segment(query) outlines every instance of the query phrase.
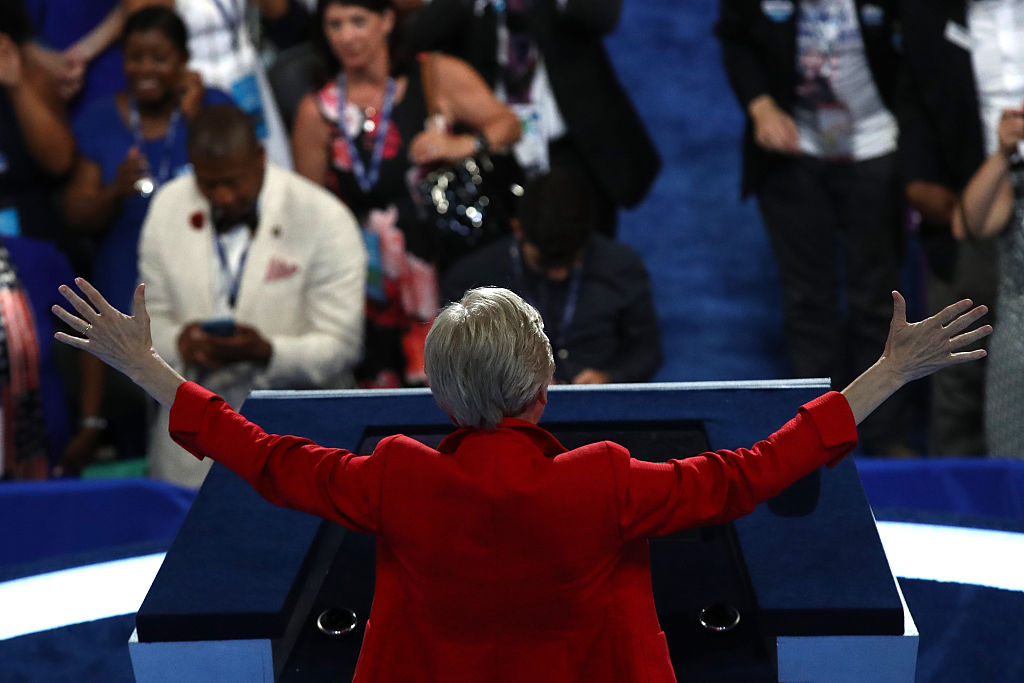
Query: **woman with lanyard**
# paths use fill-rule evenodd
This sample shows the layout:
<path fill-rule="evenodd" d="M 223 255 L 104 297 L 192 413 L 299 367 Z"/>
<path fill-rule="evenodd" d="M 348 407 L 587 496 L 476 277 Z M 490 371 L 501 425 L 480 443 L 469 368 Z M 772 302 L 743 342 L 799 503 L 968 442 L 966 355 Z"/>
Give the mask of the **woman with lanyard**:
<path fill-rule="evenodd" d="M 422 338 L 439 305 L 434 264 L 437 256 L 434 230 L 419 216 L 408 181 L 416 167 L 459 160 L 478 153 L 506 148 L 519 137 L 519 124 L 514 114 L 496 99 L 479 75 L 458 58 L 426 53 L 417 61 L 403 58 L 395 43 L 395 12 L 388 0 L 320 0 L 317 9 L 317 41 L 329 74 L 320 90 L 305 97 L 299 104 L 291 142 L 296 171 L 331 190 L 353 210 L 363 227 L 371 263 L 368 277 L 366 355 L 356 377 L 363 386 L 398 386 L 423 382 L 421 358 Z M 424 91 L 424 74 L 433 83 L 429 100 Z"/>
<path fill-rule="evenodd" d="M 204 105 L 231 102 L 223 92 L 205 89 L 197 75 L 187 70 L 187 34 L 184 24 L 174 11 L 163 7 L 149 7 L 136 12 L 126 20 L 123 42 L 124 64 L 127 90 L 88 105 L 74 127 L 80 155 L 72 172 L 63 203 L 65 217 L 71 229 L 96 241 L 92 265 L 94 278 L 112 291 L 127 292 L 137 282 L 137 244 L 151 196 L 161 185 L 188 169 L 185 139 L 187 121 Z M 87 454 L 106 424 L 101 406 L 104 391 L 102 366 L 83 357 L 82 424 L 71 450 L 82 456 L 75 461 L 88 460 Z M 119 305 L 128 306 L 131 302 L 122 296 Z"/>

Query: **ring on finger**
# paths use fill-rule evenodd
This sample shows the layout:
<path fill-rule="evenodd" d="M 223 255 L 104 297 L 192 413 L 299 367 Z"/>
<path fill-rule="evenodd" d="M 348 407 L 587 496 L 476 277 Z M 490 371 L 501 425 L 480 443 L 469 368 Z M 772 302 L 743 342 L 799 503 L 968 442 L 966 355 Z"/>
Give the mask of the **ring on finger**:
<path fill-rule="evenodd" d="M 82 332 L 84 335 L 88 335 L 88 334 L 91 330 L 93 328 L 93 324 L 89 323 L 86 323 L 84 328 Z"/>

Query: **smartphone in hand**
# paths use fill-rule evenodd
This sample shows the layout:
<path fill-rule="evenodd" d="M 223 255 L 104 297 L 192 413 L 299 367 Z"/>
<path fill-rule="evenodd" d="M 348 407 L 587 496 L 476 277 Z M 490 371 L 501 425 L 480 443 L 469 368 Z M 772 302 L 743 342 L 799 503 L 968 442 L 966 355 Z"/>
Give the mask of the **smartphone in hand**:
<path fill-rule="evenodd" d="M 201 330 L 206 333 L 213 336 L 224 337 L 233 336 L 236 332 L 234 320 L 230 318 L 216 318 L 203 321 L 200 325 Z"/>

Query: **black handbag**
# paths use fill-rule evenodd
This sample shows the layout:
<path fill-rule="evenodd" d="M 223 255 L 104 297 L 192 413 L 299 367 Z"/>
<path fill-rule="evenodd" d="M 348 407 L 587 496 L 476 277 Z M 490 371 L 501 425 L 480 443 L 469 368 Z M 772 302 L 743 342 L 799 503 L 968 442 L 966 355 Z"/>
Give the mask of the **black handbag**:
<path fill-rule="evenodd" d="M 510 220 L 515 216 L 516 202 L 523 192 L 525 177 L 512 152 L 494 153 L 483 151 L 455 162 L 421 168 L 411 179 L 411 189 L 423 221 L 434 228 L 439 242 L 439 265 L 443 268 L 478 247 L 511 231 Z M 420 64 L 427 109 L 435 116 L 432 60 L 424 59 Z"/>

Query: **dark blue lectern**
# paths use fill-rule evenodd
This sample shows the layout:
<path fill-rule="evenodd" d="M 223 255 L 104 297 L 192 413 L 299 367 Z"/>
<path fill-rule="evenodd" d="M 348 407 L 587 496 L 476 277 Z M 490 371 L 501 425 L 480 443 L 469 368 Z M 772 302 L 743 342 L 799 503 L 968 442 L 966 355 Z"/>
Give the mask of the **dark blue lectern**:
<path fill-rule="evenodd" d="M 817 472 L 739 521 L 651 541 L 652 568 L 657 606 L 679 679 L 706 683 L 852 681 L 911 683 L 914 679 L 918 635 L 892 575 L 853 463 L 847 460 L 835 468 Z M 304 514 L 271 506 L 225 468 L 213 467 L 139 611 L 130 649 L 138 681 L 341 681 L 352 675 L 373 590 L 374 540 Z M 607 438 L 627 445 L 634 457 L 650 460 L 686 457 L 706 449 L 748 447 L 793 417 L 798 406 L 827 389 L 822 380 L 553 387 L 542 424 L 569 446 Z M 318 392 L 256 392 L 247 400 L 243 413 L 270 432 L 300 434 L 323 444 L 368 452 L 379 438 L 398 431 L 434 444 L 452 428 L 426 390 Z M 330 608 L 351 610 L 357 617 L 356 629 L 331 638 L 317 628 L 317 616 Z M 701 616 L 724 612 L 740 619 L 729 631 L 710 630 Z"/>

